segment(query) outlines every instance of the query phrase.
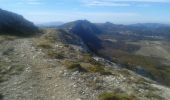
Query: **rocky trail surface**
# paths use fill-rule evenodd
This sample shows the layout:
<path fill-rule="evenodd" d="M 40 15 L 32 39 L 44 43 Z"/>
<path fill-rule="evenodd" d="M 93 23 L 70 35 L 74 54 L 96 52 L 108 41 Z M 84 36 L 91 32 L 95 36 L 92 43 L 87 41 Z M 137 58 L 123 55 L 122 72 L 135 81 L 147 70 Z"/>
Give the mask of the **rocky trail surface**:
<path fill-rule="evenodd" d="M 72 89 L 73 82 L 67 79 L 60 77 L 63 72 L 62 73 L 63 70 L 60 64 L 55 61 L 48 59 L 44 59 L 43 54 L 42 52 L 37 49 L 36 50 L 32 44 L 32 43 L 31 39 L 17 39 L 17 40 L 6 43 L 5 48 L 10 48 L 12 47 L 14 49 L 13 54 L 14 57 L 11 62 L 11 64 L 13 60 L 17 62 L 18 63 L 22 63 L 26 65 L 23 72 L 19 75 L 13 76 L 7 81 L 1 84 L 0 83 L 1 90 L 0 88 L 0 93 L 2 93 L 4 97 L 4 100 L 76 100 L 79 96 L 76 92 L 76 90 Z M 1 48 L 4 48 L 3 45 L 1 45 Z"/>

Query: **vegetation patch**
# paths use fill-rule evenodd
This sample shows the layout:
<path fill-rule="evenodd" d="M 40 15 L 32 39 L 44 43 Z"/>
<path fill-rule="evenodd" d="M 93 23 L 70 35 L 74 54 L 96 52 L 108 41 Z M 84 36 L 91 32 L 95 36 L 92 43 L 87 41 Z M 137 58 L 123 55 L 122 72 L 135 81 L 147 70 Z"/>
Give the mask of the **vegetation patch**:
<path fill-rule="evenodd" d="M 76 62 L 70 61 L 65 61 L 64 63 L 67 69 L 75 71 L 83 72 L 87 72 L 87 70 L 81 66 L 81 64 Z"/>
<path fill-rule="evenodd" d="M 100 66 L 92 66 L 88 67 L 88 70 L 91 72 L 103 72 L 104 70 L 104 68 Z"/>
<path fill-rule="evenodd" d="M 14 36 L 4 35 L 0 35 L 0 43 L 1 43 L 5 41 L 11 41 L 17 38 Z"/>
<path fill-rule="evenodd" d="M 102 64 L 94 59 L 93 58 L 91 54 L 84 54 L 83 57 L 83 61 L 91 64 L 97 66 L 102 66 Z"/>
<path fill-rule="evenodd" d="M 44 49 L 48 49 L 52 48 L 52 43 L 51 42 L 47 40 L 40 39 L 36 41 L 38 47 L 40 47 Z"/>
<path fill-rule="evenodd" d="M 100 94 L 98 98 L 100 99 L 98 100 L 138 100 L 135 96 L 131 96 L 121 93 L 118 94 L 114 93 L 105 92 L 101 94 Z"/>
<path fill-rule="evenodd" d="M 0 62 L 0 82 L 2 82 L 7 80 L 11 77 L 10 76 L 14 75 L 18 75 L 22 73 L 25 67 L 24 65 L 14 64 L 12 65 L 4 62 Z"/>
<path fill-rule="evenodd" d="M 88 69 L 87 70 L 90 72 L 95 73 L 100 73 L 102 75 L 111 75 L 113 74 L 109 71 L 105 70 L 103 66 L 90 66 L 86 68 Z"/>
<path fill-rule="evenodd" d="M 64 59 L 65 58 L 63 53 L 61 52 L 59 53 L 56 51 L 49 50 L 48 52 L 48 56 L 51 58 L 58 59 Z"/>
<path fill-rule="evenodd" d="M 112 73 L 104 68 L 104 65 L 94 59 L 91 54 L 84 54 L 83 57 L 82 62 L 88 63 L 92 66 L 88 66 L 85 68 L 89 71 L 88 72 L 96 73 L 100 73 L 102 75 L 112 75 Z"/>

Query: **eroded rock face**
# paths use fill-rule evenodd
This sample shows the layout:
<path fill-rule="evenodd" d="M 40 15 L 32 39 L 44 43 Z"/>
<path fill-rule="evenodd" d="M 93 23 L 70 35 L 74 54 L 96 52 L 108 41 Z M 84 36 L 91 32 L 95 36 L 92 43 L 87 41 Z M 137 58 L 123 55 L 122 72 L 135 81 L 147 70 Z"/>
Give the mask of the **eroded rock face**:
<path fill-rule="evenodd" d="M 21 36 L 34 35 L 38 30 L 38 28 L 32 23 L 25 19 L 20 15 L 16 14 L 12 12 L 7 11 L 0 9 L 0 34 L 4 34 L 17 35 Z"/>

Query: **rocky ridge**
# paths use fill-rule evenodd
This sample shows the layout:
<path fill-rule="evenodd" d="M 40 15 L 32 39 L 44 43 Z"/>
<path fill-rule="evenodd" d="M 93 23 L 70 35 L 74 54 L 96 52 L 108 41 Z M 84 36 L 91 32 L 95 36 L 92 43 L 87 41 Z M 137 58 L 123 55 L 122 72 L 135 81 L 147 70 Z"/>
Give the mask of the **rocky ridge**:
<path fill-rule="evenodd" d="M 89 52 L 85 49 L 83 49 L 87 47 L 83 43 L 79 44 L 66 42 L 63 40 L 69 38 L 71 42 L 76 40 L 80 42 L 81 40 L 77 40 L 76 37 L 69 33 L 65 34 L 60 34 L 61 30 L 46 29 L 42 36 L 33 38 L 22 38 L 14 37 L 9 40 L 10 36 L 1 42 L 0 51 L 0 68 L 7 68 L 4 70 L 0 69 L 0 73 L 1 77 L 5 77 L 5 80 L 1 80 L 0 87 L 0 98 L 3 100 L 67 100 L 103 100 L 101 96 L 102 94 L 113 93 L 126 95 L 129 98 L 136 100 L 168 100 L 170 95 L 170 90 L 168 87 L 162 86 L 153 81 L 138 75 L 131 71 L 122 68 L 118 65 L 101 58 L 94 55 L 90 56 Z M 80 64 L 80 66 L 72 67 L 72 62 Z M 49 36 L 54 35 L 59 38 L 54 39 Z M 60 39 L 61 35 L 65 38 Z M 51 52 L 54 56 L 51 56 Z M 17 68 L 20 66 L 20 69 Z M 99 67 L 102 66 L 102 68 Z"/>

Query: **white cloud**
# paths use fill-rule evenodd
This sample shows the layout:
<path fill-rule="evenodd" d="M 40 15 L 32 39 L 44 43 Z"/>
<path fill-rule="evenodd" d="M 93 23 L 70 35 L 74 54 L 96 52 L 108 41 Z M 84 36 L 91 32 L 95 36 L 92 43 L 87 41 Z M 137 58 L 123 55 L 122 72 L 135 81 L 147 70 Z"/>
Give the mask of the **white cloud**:
<path fill-rule="evenodd" d="M 84 4 L 88 6 L 131 6 L 129 4 L 125 3 L 119 3 L 107 1 L 93 0 L 94 1 L 87 0 L 82 2 L 84 3 Z"/>
<path fill-rule="evenodd" d="M 17 4 L 21 4 L 24 5 L 22 4 L 33 5 L 39 5 L 43 4 L 43 1 L 41 0 L 18 0 Z"/>
<path fill-rule="evenodd" d="M 168 3 L 169 2 L 170 4 L 170 0 L 108 0 L 111 1 L 118 1 L 122 2 L 120 1 L 124 2 L 122 1 L 127 2 L 144 2 L 157 3 Z"/>
<path fill-rule="evenodd" d="M 170 0 L 89 0 L 87 0 L 92 2 L 93 1 L 108 2 L 159 2 L 162 3 L 160 2 L 165 3 L 170 2 Z"/>
<path fill-rule="evenodd" d="M 114 13 L 110 12 L 85 12 L 87 13 L 81 12 L 41 12 L 37 11 L 39 12 L 31 12 L 23 15 L 27 18 L 36 23 L 43 22 L 60 21 L 68 22 L 71 21 L 81 19 L 85 19 L 89 20 L 93 22 L 103 22 L 110 21 L 118 23 L 121 23 L 118 21 L 122 21 L 121 20 L 123 21 L 121 22 L 126 21 L 126 17 L 127 19 L 131 18 L 134 18 L 140 15 L 136 14 L 138 13 L 128 12 L 112 12 Z M 44 17 L 41 17 L 42 16 Z"/>
<path fill-rule="evenodd" d="M 81 0 L 82 3 L 87 6 L 130 6 L 134 3 L 140 4 L 143 3 L 147 4 L 148 3 L 170 3 L 170 0 Z"/>

